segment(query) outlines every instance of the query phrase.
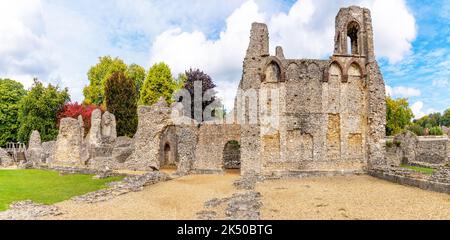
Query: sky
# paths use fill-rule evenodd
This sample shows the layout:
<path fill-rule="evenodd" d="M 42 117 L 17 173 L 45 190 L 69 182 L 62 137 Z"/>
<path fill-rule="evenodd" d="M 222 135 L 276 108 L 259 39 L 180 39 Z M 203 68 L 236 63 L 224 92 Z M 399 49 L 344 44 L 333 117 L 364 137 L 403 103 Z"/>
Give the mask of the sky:
<path fill-rule="evenodd" d="M 269 26 L 271 51 L 273 55 L 276 45 L 281 45 L 287 58 L 308 58 L 327 59 L 333 53 L 334 19 L 340 7 L 359 5 L 371 9 L 374 28 L 375 50 L 387 87 L 387 93 L 395 98 L 403 97 L 408 98 L 416 119 L 435 111 L 441 112 L 450 107 L 450 1 L 444 0 L 423 1 L 415 0 L 284 0 L 132 0 L 0 0 L 0 78 L 10 78 L 22 82 L 26 88 L 30 87 L 35 76 L 44 82 L 69 88 L 72 101 L 83 101 L 82 89 L 88 84 L 87 73 L 89 68 L 97 63 L 100 56 L 108 55 L 121 58 L 128 64 L 135 63 L 149 69 L 154 63 L 165 61 L 171 68 L 174 76 L 190 68 L 198 68 L 209 74 L 217 84 L 217 90 L 227 109 L 231 108 L 242 71 L 242 63 L 248 43 L 251 22 L 265 22 Z"/>

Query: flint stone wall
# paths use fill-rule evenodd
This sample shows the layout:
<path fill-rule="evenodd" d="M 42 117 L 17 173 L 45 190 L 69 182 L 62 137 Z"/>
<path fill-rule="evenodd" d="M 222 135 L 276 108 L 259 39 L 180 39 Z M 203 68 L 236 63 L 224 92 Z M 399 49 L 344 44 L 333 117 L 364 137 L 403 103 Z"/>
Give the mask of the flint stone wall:
<path fill-rule="evenodd" d="M 41 139 L 40 135 L 38 131 L 33 131 L 30 137 L 29 142 L 29 146 L 27 150 L 27 155 L 28 153 L 27 160 L 30 162 L 35 166 L 45 165 L 44 158 L 44 150 L 42 146 Z"/>
<path fill-rule="evenodd" d="M 369 170 L 369 175 L 399 184 L 417 187 L 426 190 L 444 193 L 450 194 L 450 172 L 448 168 L 444 168 L 439 170 L 431 176 L 427 176 L 407 169 L 384 167 L 378 167 Z"/>
<path fill-rule="evenodd" d="M 442 165 L 447 163 L 449 138 L 445 136 L 441 137 L 418 137 L 416 152 L 416 157 L 415 162 L 421 162 L 425 163 Z"/>
<path fill-rule="evenodd" d="M 81 127 L 78 119 L 68 118 L 61 119 L 59 132 L 55 146 L 54 158 L 51 164 L 52 167 L 80 166 L 83 166 L 84 164 L 81 160 L 82 150 L 83 152 L 82 145 Z"/>
<path fill-rule="evenodd" d="M 206 124 L 201 125 L 198 132 L 198 141 L 195 154 L 195 160 L 193 164 L 193 170 L 201 172 L 222 172 L 224 169 L 224 155 L 223 155 L 226 144 L 230 141 L 235 141 L 240 142 L 240 126 L 235 124 L 225 125 L 208 124 L 204 123 Z"/>
<path fill-rule="evenodd" d="M 53 161 L 55 148 L 56 144 L 56 141 L 48 141 L 50 142 L 46 142 L 42 143 L 43 153 L 43 163 L 48 165 L 49 164 Z"/>
<path fill-rule="evenodd" d="M 430 167 L 436 167 L 444 165 L 448 162 L 448 150 L 449 138 L 446 136 L 417 136 L 413 133 L 409 131 L 406 131 L 393 138 L 393 142 L 399 142 L 400 146 L 393 145 L 392 147 L 386 147 L 386 160 L 394 166 L 398 166 L 401 164 L 420 165 Z"/>
<path fill-rule="evenodd" d="M 290 175 L 305 171 L 319 171 L 330 172 L 337 171 L 360 172 L 371 166 L 385 164 L 385 150 L 384 146 L 386 110 L 385 99 L 385 85 L 373 51 L 373 33 L 370 13 L 368 9 L 352 6 L 340 10 L 336 18 L 335 52 L 330 60 L 296 59 L 285 59 L 282 47 L 277 47 L 275 56 L 269 55 L 269 37 L 267 25 L 259 23 L 254 23 L 251 30 L 249 46 L 244 60 L 242 79 L 239 85 L 239 90 L 254 90 L 258 98 L 256 103 L 260 118 L 250 124 L 251 113 L 249 107 L 245 105 L 243 112 L 236 111 L 241 131 L 241 149 L 242 173 L 253 172 L 264 175 Z M 352 42 L 352 50 L 348 49 L 347 32 L 354 25 L 358 40 Z M 234 108 L 248 104 L 244 96 L 237 95 Z M 263 121 L 272 117 L 278 117 L 278 121 L 271 122 Z"/>
<path fill-rule="evenodd" d="M 11 156 L 7 153 L 5 149 L 1 148 L 0 149 L 0 166 L 3 167 L 9 167 L 15 164 Z"/>
<path fill-rule="evenodd" d="M 145 170 L 149 170 L 160 169 L 160 147 L 162 134 L 172 124 L 170 117 L 171 109 L 162 97 L 156 104 L 150 107 L 148 106 L 138 106 L 138 128 L 134 137 L 135 143 L 135 151 L 132 158 L 128 164 L 128 165 L 134 169 Z"/>

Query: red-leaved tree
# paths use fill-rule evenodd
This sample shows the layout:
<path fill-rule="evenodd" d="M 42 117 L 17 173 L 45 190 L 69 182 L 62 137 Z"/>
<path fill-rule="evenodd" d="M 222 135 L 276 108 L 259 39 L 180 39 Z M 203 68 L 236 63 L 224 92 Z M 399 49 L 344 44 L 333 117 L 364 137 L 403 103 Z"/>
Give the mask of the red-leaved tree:
<path fill-rule="evenodd" d="M 86 135 L 89 131 L 91 126 L 91 118 L 92 112 L 96 109 L 100 109 L 103 114 L 104 110 L 101 106 L 94 105 L 96 104 L 84 105 L 80 104 L 77 102 L 73 103 L 69 103 L 65 104 L 62 110 L 58 113 L 57 117 L 57 121 L 58 127 L 61 119 L 69 117 L 77 119 L 80 115 L 82 116 L 84 124 L 85 133 Z"/>

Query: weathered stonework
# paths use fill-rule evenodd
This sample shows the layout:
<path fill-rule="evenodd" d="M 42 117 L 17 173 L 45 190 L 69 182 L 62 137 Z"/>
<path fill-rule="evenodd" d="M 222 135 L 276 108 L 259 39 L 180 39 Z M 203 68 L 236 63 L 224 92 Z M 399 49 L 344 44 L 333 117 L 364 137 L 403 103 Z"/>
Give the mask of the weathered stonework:
<path fill-rule="evenodd" d="M 139 106 L 138 111 L 138 129 L 134 137 L 135 139 L 135 152 L 131 164 L 135 169 L 148 170 L 159 169 L 161 165 L 160 160 L 161 137 L 168 126 L 172 125 L 170 117 L 171 109 L 162 97 L 153 107 Z"/>
<path fill-rule="evenodd" d="M 50 142 L 46 142 L 42 143 L 43 153 L 43 160 L 44 165 L 46 165 L 50 164 L 53 160 L 54 156 L 54 152 L 56 143 L 56 141 L 48 141 Z"/>
<path fill-rule="evenodd" d="M 14 161 L 10 155 L 2 148 L 0 148 L 0 167 L 9 167 L 13 165 L 14 165 Z"/>
<path fill-rule="evenodd" d="M 448 161 L 448 150 L 449 138 L 446 136 L 417 136 L 413 133 L 409 131 L 406 131 L 394 137 L 392 141 L 392 146 L 386 148 L 386 161 L 390 161 L 391 165 L 398 166 L 402 164 L 418 165 L 432 167 L 444 166 Z M 395 145 L 399 143 L 399 146 Z"/>
<path fill-rule="evenodd" d="M 265 24 L 256 23 L 252 25 L 250 42 L 244 62 L 243 74 L 239 89 L 243 91 L 256 89 L 258 96 L 257 106 L 260 110 L 260 118 L 254 123 L 249 122 L 248 110 L 239 117 L 241 128 L 241 152 L 242 172 L 254 171 L 264 175 L 289 175 L 300 171 L 362 171 L 372 165 L 384 164 L 385 110 L 385 87 L 383 79 L 374 57 L 373 44 L 373 35 L 369 10 L 353 6 L 340 10 L 336 19 L 335 51 L 330 60 L 286 59 L 281 48 L 277 47 L 275 56 L 270 56 L 268 30 Z M 244 97 L 237 95 L 235 106 L 248 105 Z M 278 119 L 277 124 L 268 124 L 265 120 L 275 115 Z M 351 38 L 352 49 L 347 49 L 347 36 Z"/>
<path fill-rule="evenodd" d="M 83 150 L 82 144 L 83 140 L 81 133 L 81 127 L 79 121 L 75 119 L 71 118 L 65 118 L 61 120 L 59 132 L 55 146 L 54 158 L 50 165 L 52 166 L 83 166 L 84 164 L 81 157 Z"/>
<path fill-rule="evenodd" d="M 39 132 L 37 131 L 33 131 L 30 137 L 28 151 L 27 150 L 28 155 L 27 157 L 29 162 L 30 162 L 35 166 L 45 165 L 45 161 L 44 150 L 41 142 L 41 138 Z"/>

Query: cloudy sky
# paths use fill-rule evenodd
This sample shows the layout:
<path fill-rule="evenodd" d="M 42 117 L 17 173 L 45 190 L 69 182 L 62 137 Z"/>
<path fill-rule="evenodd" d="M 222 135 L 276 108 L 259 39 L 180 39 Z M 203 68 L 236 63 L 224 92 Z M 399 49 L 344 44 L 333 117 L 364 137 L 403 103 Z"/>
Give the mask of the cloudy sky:
<path fill-rule="evenodd" d="M 284 0 L 130 0 L 0 0 L 0 78 L 12 78 L 30 87 L 34 75 L 43 81 L 69 88 L 73 101 L 83 101 L 82 88 L 89 83 L 86 74 L 90 66 L 97 64 L 99 56 L 109 55 L 122 58 L 128 63 L 137 63 L 148 69 L 152 64 L 161 61 L 168 63 L 175 75 L 189 68 L 199 68 L 211 75 L 217 84 L 219 93 L 227 107 L 231 105 L 242 70 L 242 63 L 248 41 L 251 22 L 266 22 L 269 26 L 272 54 L 276 45 L 283 46 L 287 58 L 328 58 L 333 49 L 334 20 L 339 8 L 351 5 L 360 5 L 371 9 L 374 27 L 376 52 L 387 86 L 387 92 L 394 97 L 407 97 L 417 118 L 434 111 L 442 111 L 450 106 L 450 1 L 444 0 L 425 1 L 413 0 Z"/>

